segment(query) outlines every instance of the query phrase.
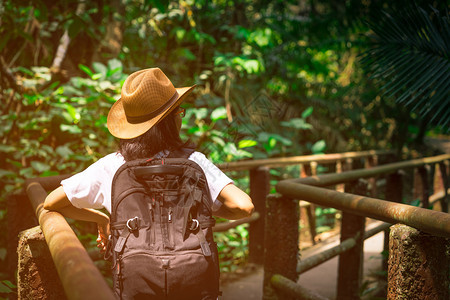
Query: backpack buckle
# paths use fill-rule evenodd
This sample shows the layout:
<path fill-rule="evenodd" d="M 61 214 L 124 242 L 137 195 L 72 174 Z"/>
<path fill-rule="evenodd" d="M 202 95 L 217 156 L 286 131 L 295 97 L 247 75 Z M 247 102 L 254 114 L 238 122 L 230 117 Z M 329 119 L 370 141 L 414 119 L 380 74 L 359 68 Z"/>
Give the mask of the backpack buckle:
<path fill-rule="evenodd" d="M 139 226 L 138 222 L 139 224 L 139 219 L 136 215 L 136 217 L 132 218 L 127 221 L 126 225 L 130 232 L 137 230 L 138 230 Z"/>
<path fill-rule="evenodd" d="M 197 219 L 193 219 L 191 220 L 190 229 L 191 231 L 195 231 L 199 226 L 199 221 Z"/>

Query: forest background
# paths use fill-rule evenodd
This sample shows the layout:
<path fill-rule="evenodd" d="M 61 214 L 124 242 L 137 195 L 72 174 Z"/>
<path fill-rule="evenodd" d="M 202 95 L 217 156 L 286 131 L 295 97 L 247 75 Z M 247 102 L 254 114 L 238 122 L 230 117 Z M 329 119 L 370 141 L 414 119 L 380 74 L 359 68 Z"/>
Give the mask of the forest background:
<path fill-rule="evenodd" d="M 0 4 L 0 64 L 1 68 L 0 165 L 0 262 L 7 258 L 5 230 L 6 200 L 8 196 L 19 191 L 27 178 L 75 173 L 82 170 L 102 156 L 115 150 L 116 142 L 106 129 L 106 118 L 109 108 L 120 96 L 121 85 L 128 74 L 143 68 L 160 67 L 177 87 L 198 84 L 186 104 L 187 113 L 183 121 L 183 136 L 190 139 L 215 163 L 248 159 L 378 149 L 392 149 L 407 155 L 420 148 L 425 135 L 436 135 L 449 131 L 445 125 L 395 101 L 396 95 L 409 86 L 405 83 L 388 96 L 382 93 L 383 76 L 377 77 L 368 51 L 376 49 L 370 24 L 386 18 L 384 11 L 394 16 L 412 1 L 332 0 L 325 1 L 209 0 L 194 1 L 136 0 L 55 1 L 51 0 L 19 1 L 3 0 Z M 242 226 L 218 237 L 225 271 L 245 262 L 247 230 Z M 429 15 L 437 9 L 449 15 L 445 1 L 415 1 L 410 7 L 422 6 Z M 88 246 L 94 246 L 95 235 L 74 223 L 74 227 Z M 296 168 L 285 171 L 272 170 L 273 181 L 288 176 L 298 176 Z M 241 174 L 231 174 L 243 188 L 248 185 L 248 179 Z M 3 266 L 0 270 L 0 280 L 8 278 Z M 442 106 L 448 103 L 448 87 Z M 443 54 L 448 65 L 448 52 Z"/>

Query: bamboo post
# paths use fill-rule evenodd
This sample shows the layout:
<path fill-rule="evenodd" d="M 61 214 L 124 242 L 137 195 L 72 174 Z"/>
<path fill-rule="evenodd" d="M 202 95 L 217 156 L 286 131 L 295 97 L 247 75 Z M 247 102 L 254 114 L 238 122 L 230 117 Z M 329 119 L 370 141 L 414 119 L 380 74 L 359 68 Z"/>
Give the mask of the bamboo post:
<path fill-rule="evenodd" d="M 281 195 L 272 195 L 267 196 L 266 207 L 265 245 L 264 268 L 263 299 L 284 299 L 292 299 L 283 295 L 279 295 L 271 283 L 272 275 L 279 274 L 295 282 L 299 279 L 296 270 L 299 254 L 298 240 L 299 234 L 298 228 L 299 214 L 299 207 L 298 200 L 294 200 Z"/>
<path fill-rule="evenodd" d="M 378 157 L 377 155 L 373 155 L 365 158 L 365 168 L 367 169 L 375 167 L 378 165 Z M 370 188 L 370 196 L 372 197 L 376 197 L 377 195 L 377 187 L 376 182 L 377 184 L 377 178 L 375 177 L 371 177 L 373 178 L 368 179 Z"/>
<path fill-rule="evenodd" d="M 339 256 L 338 269 L 337 299 L 359 299 L 358 292 L 361 284 L 362 278 L 364 254 L 363 250 L 365 226 L 365 217 L 354 215 L 343 211 L 341 227 L 341 243 L 348 239 L 355 237 L 355 246 L 349 250 L 343 253 Z M 367 191 L 367 182 L 362 180 L 357 181 L 346 184 L 346 193 L 350 193 L 360 195 L 366 195 Z"/>
<path fill-rule="evenodd" d="M 408 226 L 401 224 L 397 224 L 391 227 L 391 232 L 389 254 L 388 291 L 387 299 L 449 299 L 450 271 L 449 273 L 450 260 L 449 247 L 450 239 L 430 235 Z"/>
<path fill-rule="evenodd" d="M 250 170 L 250 197 L 251 197 L 255 208 L 255 212 L 259 213 L 260 216 L 265 216 L 266 205 L 265 203 L 267 195 L 270 193 L 270 178 L 269 169 L 266 167 L 261 167 Z M 263 217 L 249 224 L 249 261 L 253 263 L 263 264 L 264 260 L 264 236 L 265 218 Z"/>
<path fill-rule="evenodd" d="M 425 165 L 423 166 L 418 168 L 419 175 L 421 180 L 423 189 L 422 192 L 421 199 L 422 207 L 427 208 L 429 207 L 430 187 L 430 177 L 431 169 L 429 165 Z"/>
<path fill-rule="evenodd" d="M 316 224 L 315 209 L 315 205 L 309 202 L 305 201 L 299 201 L 300 209 L 300 222 L 304 222 L 302 216 L 303 213 L 306 213 L 306 218 L 308 223 L 308 227 L 310 235 L 312 245 L 315 245 L 316 243 L 315 239 L 316 235 Z M 308 176 L 308 174 L 306 169 L 303 164 L 299 164 L 300 170 L 300 178 L 304 178 Z M 317 174 L 316 173 L 317 163 L 315 166 L 311 162 L 310 167 L 311 173 Z"/>
<path fill-rule="evenodd" d="M 336 173 L 342 173 L 343 167 L 342 161 L 341 160 L 337 160 L 339 161 L 336 161 Z M 346 185 L 342 184 L 337 184 L 336 186 L 336 190 L 340 192 L 344 192 L 344 186 Z"/>
<path fill-rule="evenodd" d="M 316 243 L 316 234 L 317 236 L 316 227 L 316 213 L 315 215 L 316 205 L 313 203 L 308 203 L 310 204 L 307 208 L 307 214 L 309 223 L 309 227 L 311 238 L 312 244 L 315 245 Z M 310 162 L 311 176 L 317 176 L 317 171 L 318 163 L 314 161 Z"/>

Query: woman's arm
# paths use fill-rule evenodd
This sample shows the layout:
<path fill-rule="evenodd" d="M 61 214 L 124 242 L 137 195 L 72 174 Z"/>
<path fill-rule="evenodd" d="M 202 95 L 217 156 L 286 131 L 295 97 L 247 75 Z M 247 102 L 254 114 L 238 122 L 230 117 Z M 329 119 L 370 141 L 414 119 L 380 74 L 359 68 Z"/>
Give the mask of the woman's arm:
<path fill-rule="evenodd" d="M 251 198 L 244 192 L 236 186 L 231 183 L 226 185 L 219 194 L 217 199 L 223 204 L 218 210 L 213 212 L 214 215 L 220 217 L 234 220 L 239 219 L 250 216 L 253 212 L 254 208 Z"/>
<path fill-rule="evenodd" d="M 72 205 L 72 204 L 68 199 L 64 191 L 62 185 L 49 194 L 46 198 L 44 204 L 44 208 L 51 211 L 56 211 L 60 212 L 64 216 L 73 219 L 77 220 L 94 222 L 98 224 L 99 237 L 97 240 L 99 248 L 104 248 L 106 245 L 107 239 L 109 235 L 109 217 L 105 214 L 97 210 L 84 208 L 78 208 Z"/>

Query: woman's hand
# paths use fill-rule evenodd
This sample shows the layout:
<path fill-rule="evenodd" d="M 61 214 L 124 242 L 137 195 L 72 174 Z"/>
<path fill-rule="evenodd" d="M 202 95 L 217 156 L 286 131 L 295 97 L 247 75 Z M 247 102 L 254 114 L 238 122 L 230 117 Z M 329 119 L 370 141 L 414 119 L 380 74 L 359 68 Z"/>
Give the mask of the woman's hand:
<path fill-rule="evenodd" d="M 98 223 L 98 230 L 97 247 L 100 248 L 100 252 L 103 253 L 108 249 L 106 249 L 108 242 L 108 238 L 110 234 L 110 229 L 109 222 L 105 223 Z"/>

